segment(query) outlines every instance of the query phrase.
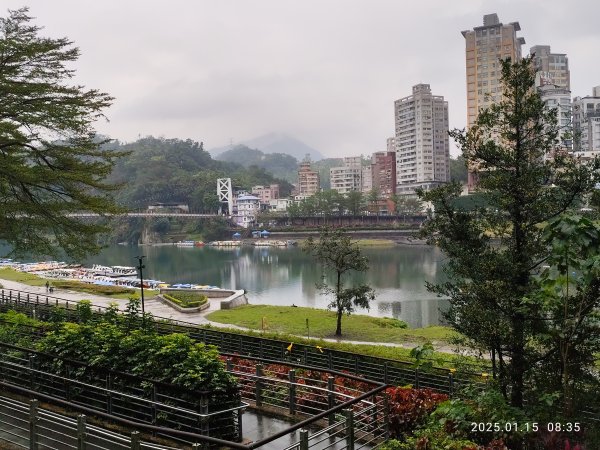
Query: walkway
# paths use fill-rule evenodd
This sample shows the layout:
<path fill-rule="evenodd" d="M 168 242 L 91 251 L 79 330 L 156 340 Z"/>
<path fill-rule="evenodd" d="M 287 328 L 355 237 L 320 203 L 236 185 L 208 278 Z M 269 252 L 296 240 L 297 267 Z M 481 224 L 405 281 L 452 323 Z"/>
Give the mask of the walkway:
<path fill-rule="evenodd" d="M 175 310 L 161 302 L 157 297 L 145 298 L 145 311 L 152 314 L 156 317 L 167 318 L 177 321 L 186 322 L 198 325 L 209 325 L 213 327 L 244 330 L 250 329 L 234 325 L 221 323 L 208 320 L 205 316 L 209 313 L 220 309 L 220 300 L 216 299 L 210 303 L 210 307 L 203 311 L 194 313 L 183 313 Z M 52 296 L 62 299 L 75 302 L 83 300 L 90 300 L 94 306 L 108 307 L 111 303 L 116 303 L 120 310 L 124 310 L 129 300 L 118 299 L 97 295 L 68 290 L 55 289 Z M 0 279 L 0 284 L 4 286 L 4 290 L 11 290 L 27 292 L 34 295 L 44 296 L 48 295 L 44 286 L 32 286 L 9 280 Z M 345 339 L 322 338 L 323 341 L 361 345 L 380 345 L 392 347 L 413 348 L 420 344 L 408 342 L 402 344 L 345 340 Z M 455 353 L 455 348 L 447 344 L 437 344 L 433 342 L 435 351 L 446 353 Z M 296 336 L 303 339 L 303 336 Z"/>

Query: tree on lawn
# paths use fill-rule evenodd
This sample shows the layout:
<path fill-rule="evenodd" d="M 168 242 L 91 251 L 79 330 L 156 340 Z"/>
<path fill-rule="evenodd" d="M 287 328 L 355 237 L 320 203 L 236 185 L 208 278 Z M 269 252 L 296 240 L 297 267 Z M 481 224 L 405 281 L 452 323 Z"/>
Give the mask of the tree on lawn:
<path fill-rule="evenodd" d="M 379 214 L 379 200 L 381 196 L 381 192 L 380 191 L 377 187 L 373 187 L 368 193 L 367 196 L 367 200 L 369 204 L 370 208 L 369 208 L 371 213 Z"/>
<path fill-rule="evenodd" d="M 356 216 L 362 213 L 364 207 L 364 203 L 365 199 L 361 191 L 351 191 L 346 194 L 346 208 L 350 213 L 352 215 Z"/>
<path fill-rule="evenodd" d="M 368 268 L 368 259 L 362 255 L 357 243 L 353 241 L 341 230 L 324 229 L 320 234 L 319 240 L 315 240 L 311 237 L 305 243 L 303 249 L 313 255 L 325 270 L 333 271 L 335 275 L 335 287 L 330 287 L 325 282 L 325 273 L 323 277 L 323 282 L 317 285 L 324 294 L 333 294 L 334 300 L 328 305 L 328 309 L 334 309 L 337 315 L 336 336 L 342 336 L 342 318 L 343 314 L 349 315 L 354 312 L 356 307 L 369 308 L 370 301 L 374 300 L 375 294 L 372 288 L 365 284 L 359 284 L 345 289 L 343 276 L 352 271 L 365 272 Z"/>
<path fill-rule="evenodd" d="M 102 141 L 96 137 L 92 126 L 94 121 L 102 117 L 102 110 L 110 105 L 112 98 L 107 94 L 68 83 L 75 73 L 67 66 L 78 59 L 79 51 L 66 39 L 51 39 L 38 36 L 40 28 L 29 23 L 28 8 L 8 12 L 8 17 L 0 19 L 0 215 L 3 219 L 0 224 L 0 240 L 10 243 L 14 253 L 32 252 L 39 254 L 55 254 L 59 246 L 69 255 L 76 257 L 99 250 L 96 235 L 108 228 L 97 223 L 89 223 L 75 215 L 81 212 L 104 214 L 120 211 L 108 195 L 115 187 L 102 182 L 111 171 L 115 158 L 121 155 L 101 150 Z"/>
<path fill-rule="evenodd" d="M 537 276 L 552 254 L 552 248 L 543 237 L 544 225 L 565 212 L 593 185 L 592 175 L 599 166 L 597 161 L 589 165 L 581 165 L 568 156 L 554 151 L 558 146 L 558 129 L 554 111 L 545 107 L 534 87 L 534 73 L 529 58 L 519 62 L 501 61 L 503 94 L 501 101 L 480 112 L 477 121 L 468 131 L 455 130 L 450 133 L 460 147 L 466 160 L 478 169 L 481 187 L 489 207 L 478 207 L 471 211 L 457 208 L 454 202 L 460 194 L 461 188 L 457 182 L 419 195 L 424 200 L 433 202 L 436 214 L 424 227 L 423 234 L 447 254 L 449 282 L 429 287 L 432 291 L 449 296 L 451 305 L 446 317 L 451 325 L 469 339 L 470 343 L 488 351 L 492 360 L 494 376 L 513 406 L 522 407 L 525 395 L 531 392 L 532 385 L 528 383 L 535 369 L 548 355 L 547 347 L 540 345 L 540 338 L 547 332 L 548 310 L 538 296 L 541 282 Z"/>

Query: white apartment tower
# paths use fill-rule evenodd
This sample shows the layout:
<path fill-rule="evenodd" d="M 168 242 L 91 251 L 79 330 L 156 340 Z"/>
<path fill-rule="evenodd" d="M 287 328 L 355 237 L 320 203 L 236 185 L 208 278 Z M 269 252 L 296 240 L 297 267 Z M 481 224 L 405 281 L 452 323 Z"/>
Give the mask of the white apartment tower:
<path fill-rule="evenodd" d="M 577 97 L 573 100 L 573 120 L 574 146 L 575 156 L 581 157 L 584 161 L 592 158 L 600 154 L 600 86 L 593 87 L 593 96 Z"/>
<path fill-rule="evenodd" d="M 363 178 L 362 157 L 358 156 L 356 157 L 343 157 L 343 166 L 330 168 L 330 177 L 331 189 L 338 191 L 341 194 L 346 194 L 352 191 L 362 191 Z"/>
<path fill-rule="evenodd" d="M 412 95 L 395 101 L 395 116 L 396 176 L 396 193 L 400 195 L 413 195 L 419 186 L 427 190 L 450 181 L 449 170 L 449 138 L 448 105 L 443 96 L 435 96 L 431 93 L 430 84 L 419 84 L 412 87 Z"/>
<path fill-rule="evenodd" d="M 537 87 L 541 99 L 546 107 L 555 111 L 559 134 L 558 139 L 559 141 L 556 150 L 571 151 L 573 147 L 571 119 L 572 112 L 571 91 L 565 88 L 551 84 L 545 84 Z"/>

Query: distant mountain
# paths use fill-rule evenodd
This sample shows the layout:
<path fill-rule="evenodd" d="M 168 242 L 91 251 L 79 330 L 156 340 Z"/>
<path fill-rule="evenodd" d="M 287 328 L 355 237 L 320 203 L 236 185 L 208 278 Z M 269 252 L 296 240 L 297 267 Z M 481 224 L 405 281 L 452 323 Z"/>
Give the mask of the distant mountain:
<path fill-rule="evenodd" d="M 211 155 L 215 157 L 226 151 L 230 150 L 234 147 L 240 145 L 259 150 L 266 154 L 275 153 L 282 153 L 292 156 L 301 162 L 308 153 L 313 161 L 323 159 L 323 155 L 317 150 L 311 147 L 297 139 L 282 133 L 270 133 L 254 139 L 236 143 L 235 145 L 229 145 L 208 150 Z"/>
<path fill-rule="evenodd" d="M 298 167 L 298 162 L 296 158 L 287 154 L 279 153 L 272 153 L 266 154 L 260 150 L 250 148 L 244 145 L 237 145 L 221 153 L 215 159 L 222 161 L 235 163 L 247 168 L 251 166 L 256 166 L 264 169 L 275 177 L 287 180 L 292 183 L 296 182 Z"/>

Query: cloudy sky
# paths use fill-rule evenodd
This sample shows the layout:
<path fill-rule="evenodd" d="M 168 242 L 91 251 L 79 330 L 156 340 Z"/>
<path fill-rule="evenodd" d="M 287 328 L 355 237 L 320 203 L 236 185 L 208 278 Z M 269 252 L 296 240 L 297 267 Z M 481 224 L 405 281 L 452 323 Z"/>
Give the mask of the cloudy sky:
<path fill-rule="evenodd" d="M 591 95 L 592 86 L 600 85 L 600 27 L 597 22 L 598 0 L 410 0 L 101 0 L 3 0 L 0 15 L 6 16 L 7 10 L 27 6 L 46 36 L 71 38 L 83 53 L 76 65 L 78 83 L 107 92 L 116 97 L 113 106 L 106 112 L 110 122 L 97 123 L 98 131 L 127 142 L 146 135 L 194 139 L 211 148 L 250 139 L 272 132 L 288 133 L 331 157 L 371 153 L 385 149 L 386 138 L 394 134 L 393 100 L 410 95 L 413 84 L 429 83 L 435 95 L 443 95 L 449 103 L 451 127 L 464 127 L 466 120 L 464 41 L 460 31 L 481 25 L 483 15 L 496 12 L 503 23 L 519 21 L 525 41 L 524 54 L 534 45 L 551 45 L 552 52 L 568 54 L 573 96 Z"/>

